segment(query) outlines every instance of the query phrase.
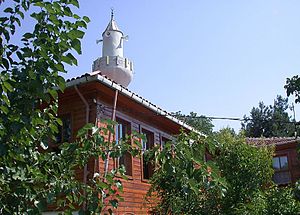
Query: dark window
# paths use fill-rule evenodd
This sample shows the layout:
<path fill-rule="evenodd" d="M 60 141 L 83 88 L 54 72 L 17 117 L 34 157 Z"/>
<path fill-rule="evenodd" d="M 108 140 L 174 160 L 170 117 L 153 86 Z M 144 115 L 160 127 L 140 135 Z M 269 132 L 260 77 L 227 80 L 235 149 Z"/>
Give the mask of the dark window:
<path fill-rule="evenodd" d="M 277 156 L 273 158 L 273 167 L 275 172 L 274 173 L 273 179 L 276 184 L 287 184 L 291 182 L 291 177 L 289 169 L 288 161 L 288 157 L 286 156 Z"/>
<path fill-rule="evenodd" d="M 59 145 L 64 142 L 68 142 L 71 140 L 72 136 L 71 116 L 72 115 L 63 115 L 58 117 L 62 120 L 62 125 L 58 127 L 58 132 L 55 137 L 55 142 L 51 142 L 50 145 L 50 150 L 55 152 L 58 153 L 60 152 Z"/>
<path fill-rule="evenodd" d="M 72 115 L 64 115 L 60 117 L 59 116 L 60 120 L 61 118 L 62 124 L 58 129 L 59 131 L 57 135 L 56 136 L 56 143 L 61 143 L 70 141 L 72 136 L 71 116 Z"/>
<path fill-rule="evenodd" d="M 131 133 L 131 127 L 130 123 L 122 119 L 118 118 L 116 119 L 117 123 L 118 123 L 116 127 L 116 140 L 117 144 L 124 142 L 125 138 L 126 140 L 126 135 L 130 135 Z M 125 154 L 121 157 L 118 159 L 117 164 L 118 166 L 123 165 L 125 168 L 125 174 L 131 176 L 132 176 L 132 157 L 130 153 L 129 152 L 125 152 Z M 131 141 L 129 140 L 124 144 L 131 144 Z"/>
<path fill-rule="evenodd" d="M 142 129 L 142 132 L 145 136 L 145 141 L 142 142 L 143 152 L 154 147 L 154 133 L 149 131 L 145 129 Z M 143 179 L 150 179 L 152 176 L 154 172 L 154 166 L 151 162 L 146 160 L 143 153 L 142 159 L 143 173 Z"/>

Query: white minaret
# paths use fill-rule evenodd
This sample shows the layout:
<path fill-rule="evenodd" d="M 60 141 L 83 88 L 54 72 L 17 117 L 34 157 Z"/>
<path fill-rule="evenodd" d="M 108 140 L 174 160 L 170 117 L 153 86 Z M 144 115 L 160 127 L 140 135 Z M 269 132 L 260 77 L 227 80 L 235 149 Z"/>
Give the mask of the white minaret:
<path fill-rule="evenodd" d="M 102 51 L 102 56 L 94 61 L 93 66 L 93 71 L 99 71 L 104 75 L 111 79 L 122 86 L 127 87 L 131 81 L 133 76 L 133 63 L 127 58 L 123 58 L 123 41 L 128 39 L 128 36 L 124 36 L 122 31 L 120 31 L 114 19 L 114 14 L 112 9 L 110 22 L 105 30 L 102 34 L 102 40 L 98 40 L 97 42 L 103 42 Z"/>

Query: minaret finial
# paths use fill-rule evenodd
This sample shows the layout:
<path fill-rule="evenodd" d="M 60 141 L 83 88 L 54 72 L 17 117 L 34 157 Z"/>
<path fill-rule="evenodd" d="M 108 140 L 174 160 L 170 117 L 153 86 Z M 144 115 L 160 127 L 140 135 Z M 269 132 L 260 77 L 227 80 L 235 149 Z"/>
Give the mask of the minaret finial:
<path fill-rule="evenodd" d="M 114 20 L 114 9 L 115 8 L 111 7 L 111 20 Z"/>

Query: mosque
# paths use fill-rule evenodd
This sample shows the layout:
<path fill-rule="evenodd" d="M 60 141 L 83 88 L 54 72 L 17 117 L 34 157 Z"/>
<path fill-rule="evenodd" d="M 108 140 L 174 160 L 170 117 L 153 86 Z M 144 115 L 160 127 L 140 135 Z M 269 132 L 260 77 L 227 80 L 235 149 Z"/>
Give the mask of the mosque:
<path fill-rule="evenodd" d="M 116 132 L 114 136 L 115 140 L 133 132 L 143 133 L 146 137 L 147 141 L 142 144 L 143 150 L 148 149 L 156 145 L 161 146 L 175 135 L 179 133 L 182 128 L 189 132 L 194 129 L 187 125 L 156 105 L 133 92 L 127 88 L 133 78 L 133 62 L 124 56 L 124 43 L 128 38 L 118 27 L 112 11 L 110 20 L 102 35 L 102 39 L 97 41 L 97 43 L 102 43 L 102 56 L 97 59 L 93 62 L 91 73 L 67 80 L 67 87 L 63 94 L 59 94 L 59 108 L 58 112 L 63 124 L 58 139 L 61 141 L 71 141 L 75 139 L 77 131 L 87 123 L 93 123 L 99 126 L 104 126 L 101 122 L 104 119 L 109 119 L 117 121 Z M 145 162 L 143 155 L 141 158 L 133 157 L 127 152 L 120 160 L 116 161 L 111 159 L 106 167 L 105 162 L 100 158 L 93 158 L 84 169 L 77 171 L 77 178 L 86 182 L 96 173 L 102 172 L 105 167 L 109 170 L 120 165 L 124 165 L 126 170 L 126 174 L 129 179 L 122 181 L 124 189 L 123 197 L 124 201 L 120 203 L 118 209 L 113 213 L 120 214 L 146 214 L 149 207 L 145 200 L 145 196 L 150 186 L 148 182 L 153 173 L 154 169 L 153 165 Z"/>

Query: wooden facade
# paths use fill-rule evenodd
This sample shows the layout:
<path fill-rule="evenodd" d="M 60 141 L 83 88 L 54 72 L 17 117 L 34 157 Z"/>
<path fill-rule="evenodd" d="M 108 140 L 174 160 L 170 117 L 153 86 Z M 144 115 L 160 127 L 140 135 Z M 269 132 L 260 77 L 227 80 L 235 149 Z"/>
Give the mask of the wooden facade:
<path fill-rule="evenodd" d="M 154 145 L 161 145 L 166 140 L 171 139 L 174 135 L 179 134 L 181 127 L 190 130 L 188 126 L 176 121 L 172 119 L 170 115 L 167 117 L 168 113 L 163 111 L 149 102 L 134 94 L 122 87 L 117 89 L 113 86 L 114 82 L 108 82 L 113 85 L 106 84 L 96 78 L 88 81 L 83 78 L 92 76 L 85 76 L 78 79 L 69 81 L 69 85 L 63 94 L 59 94 L 59 116 L 70 116 L 72 129 L 71 140 L 75 138 L 77 131 L 88 122 L 97 124 L 101 127 L 100 121 L 107 118 L 112 119 L 114 102 L 116 94 L 116 90 L 118 90 L 116 101 L 116 120 L 125 123 L 129 130 L 132 131 L 147 133 L 151 136 Z M 143 158 L 127 158 L 126 162 L 130 165 L 129 170 L 128 181 L 121 179 L 124 189 L 122 196 L 125 202 L 120 202 L 118 209 L 113 213 L 118 214 L 147 214 L 149 206 L 145 200 L 145 196 L 150 186 L 148 183 L 149 174 L 153 174 L 143 165 Z M 103 161 L 95 159 L 91 159 L 87 168 L 87 177 L 91 179 L 98 168 L 102 169 L 104 165 Z M 84 176 L 84 170 L 77 170 L 77 180 L 83 180 Z M 116 165 L 114 161 L 110 160 L 109 165 L 110 170 Z M 88 113 L 87 107 L 83 100 L 84 98 L 88 104 Z M 78 95 L 82 93 L 82 98 Z M 159 112 L 155 111 L 155 106 Z M 135 100 L 133 96 L 137 97 Z"/>

